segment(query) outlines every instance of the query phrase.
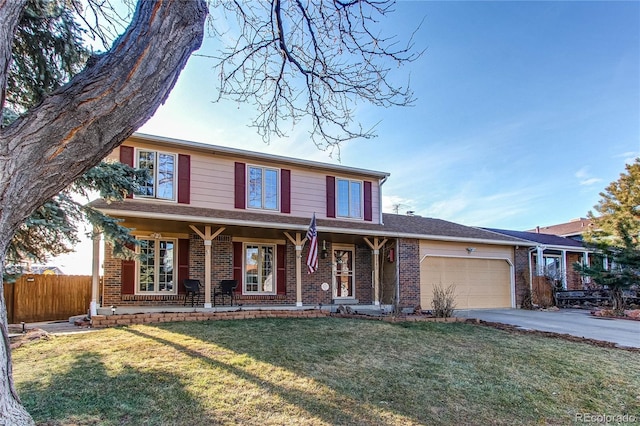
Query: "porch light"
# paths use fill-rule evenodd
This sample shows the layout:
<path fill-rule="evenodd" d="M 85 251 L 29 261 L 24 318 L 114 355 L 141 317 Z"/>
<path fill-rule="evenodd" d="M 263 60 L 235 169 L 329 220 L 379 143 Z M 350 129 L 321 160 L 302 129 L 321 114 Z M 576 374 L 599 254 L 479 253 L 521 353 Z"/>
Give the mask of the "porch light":
<path fill-rule="evenodd" d="M 326 247 L 326 240 L 323 240 L 321 255 L 322 260 L 323 259 L 326 259 L 328 256 L 328 251 Z"/>

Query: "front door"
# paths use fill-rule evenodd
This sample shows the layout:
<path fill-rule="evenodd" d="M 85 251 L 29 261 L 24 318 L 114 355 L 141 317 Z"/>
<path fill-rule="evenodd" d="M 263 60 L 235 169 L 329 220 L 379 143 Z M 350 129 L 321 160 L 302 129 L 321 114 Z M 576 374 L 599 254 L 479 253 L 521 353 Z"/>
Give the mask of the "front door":
<path fill-rule="evenodd" d="M 354 272 L 354 251 L 353 246 L 334 246 L 333 255 L 333 299 L 351 299 L 355 298 Z"/>

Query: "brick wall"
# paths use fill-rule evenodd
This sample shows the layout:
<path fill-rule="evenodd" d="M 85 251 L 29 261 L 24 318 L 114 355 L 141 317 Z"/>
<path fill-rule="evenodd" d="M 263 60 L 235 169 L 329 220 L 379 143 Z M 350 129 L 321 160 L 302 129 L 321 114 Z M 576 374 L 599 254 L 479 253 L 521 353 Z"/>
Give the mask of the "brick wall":
<path fill-rule="evenodd" d="M 366 246 L 355 246 L 355 261 L 356 269 L 355 284 L 356 288 L 355 292 L 355 296 L 358 300 L 360 304 L 373 304 L 373 267 L 372 251 L 370 247 Z"/>
<path fill-rule="evenodd" d="M 302 254 L 301 262 L 302 266 L 302 300 L 305 305 L 316 304 L 328 305 L 332 303 L 332 292 L 331 288 L 332 280 L 332 260 L 331 256 L 332 250 L 332 245 L 328 240 L 326 244 L 328 256 L 323 260 L 321 256 L 318 261 L 318 268 L 316 272 L 312 274 L 307 274 L 306 259 L 308 254 L 309 244 L 305 244 Z M 287 277 L 292 286 L 292 292 L 295 298 L 296 275 L 295 274 L 295 247 L 291 244 L 291 249 L 287 257 Z M 329 290 L 325 291 L 320 288 L 323 283 L 329 284 Z"/>
<path fill-rule="evenodd" d="M 531 287 L 530 286 L 529 254 L 529 247 L 519 247 L 514 249 L 514 262 L 515 286 L 516 306 L 520 308 L 526 295 L 530 294 Z"/>
<path fill-rule="evenodd" d="M 102 315 L 94 315 L 91 320 L 91 324 L 93 328 L 104 328 L 137 324 L 169 322 L 186 321 L 227 320 L 266 318 L 322 318 L 331 315 L 327 312 L 318 310 L 288 311 L 260 311 L 254 310 L 252 311 L 210 312 L 151 313 L 129 314 L 119 314 L 106 316 Z"/>
<path fill-rule="evenodd" d="M 399 262 L 399 289 L 400 293 L 399 308 L 414 308 L 420 305 L 420 267 L 419 240 L 415 239 L 398 239 L 397 261 Z"/>
<path fill-rule="evenodd" d="M 574 270 L 573 264 L 577 262 L 581 264 L 582 258 L 582 253 L 567 253 L 567 266 L 566 264 L 567 272 L 567 290 L 583 290 L 583 286 L 582 279 L 579 273 Z"/>

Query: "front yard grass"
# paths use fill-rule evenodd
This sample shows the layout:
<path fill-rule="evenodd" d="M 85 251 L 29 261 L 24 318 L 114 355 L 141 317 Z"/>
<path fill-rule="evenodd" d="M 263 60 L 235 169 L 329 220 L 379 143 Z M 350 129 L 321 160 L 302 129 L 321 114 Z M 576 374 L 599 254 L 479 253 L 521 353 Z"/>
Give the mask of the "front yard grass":
<path fill-rule="evenodd" d="M 40 425 L 209 425 L 213 424 L 316 425 L 507 424 L 573 424 L 578 413 L 640 416 L 640 354 L 533 335 L 517 335 L 485 327 L 460 323 L 412 323 L 396 324 L 348 319 L 329 318 L 325 319 L 268 319 L 204 322 L 185 322 L 107 329 L 79 335 L 59 336 L 21 347 L 13 351 L 14 377 L 22 401 Z"/>

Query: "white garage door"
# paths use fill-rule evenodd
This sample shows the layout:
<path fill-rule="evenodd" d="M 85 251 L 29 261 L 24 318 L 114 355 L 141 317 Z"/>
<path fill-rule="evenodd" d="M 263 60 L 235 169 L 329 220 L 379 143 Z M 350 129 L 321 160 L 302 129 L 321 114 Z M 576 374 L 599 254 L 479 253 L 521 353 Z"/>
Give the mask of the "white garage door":
<path fill-rule="evenodd" d="M 454 284 L 456 288 L 455 292 L 456 298 L 456 309 L 487 308 L 506 308 L 511 307 L 511 292 L 510 265 L 506 260 L 438 257 L 427 256 L 421 263 L 421 307 L 426 310 L 432 308 L 433 290 L 434 285 L 439 285 L 445 287 Z"/>

